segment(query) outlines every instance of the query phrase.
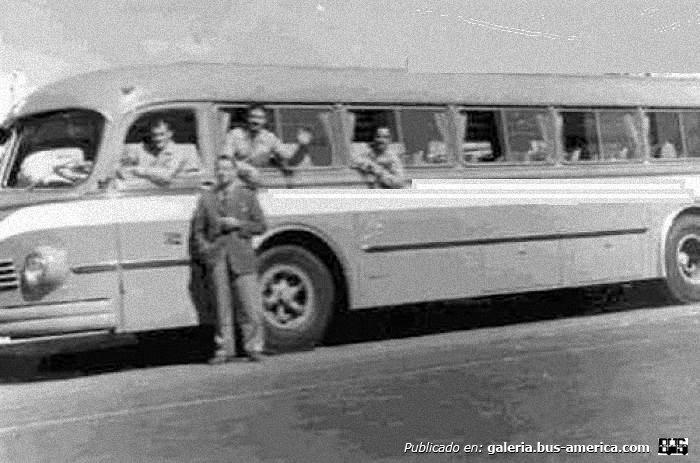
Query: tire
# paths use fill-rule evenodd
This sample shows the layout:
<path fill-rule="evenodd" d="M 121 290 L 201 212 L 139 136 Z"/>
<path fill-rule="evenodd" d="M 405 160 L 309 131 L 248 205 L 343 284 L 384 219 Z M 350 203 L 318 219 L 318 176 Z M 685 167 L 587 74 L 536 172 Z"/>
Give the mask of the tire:
<path fill-rule="evenodd" d="M 670 297 L 677 303 L 690 303 L 700 301 L 700 217 L 686 215 L 677 219 L 672 226 L 667 237 L 665 249 L 666 279 L 666 287 Z"/>
<path fill-rule="evenodd" d="M 266 346 L 273 351 L 286 351 L 312 348 L 322 340 L 333 314 L 333 304 L 335 297 L 334 281 L 328 267 L 316 256 L 303 248 L 293 245 L 282 245 L 267 250 L 259 257 L 259 273 L 261 286 L 266 334 Z"/>

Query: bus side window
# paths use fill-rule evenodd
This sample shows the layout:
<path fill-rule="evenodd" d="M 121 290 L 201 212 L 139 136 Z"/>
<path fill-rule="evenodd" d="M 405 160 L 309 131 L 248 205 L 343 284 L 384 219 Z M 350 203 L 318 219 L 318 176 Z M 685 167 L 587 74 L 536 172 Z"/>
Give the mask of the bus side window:
<path fill-rule="evenodd" d="M 196 117 L 193 110 L 185 109 L 170 109 L 144 113 L 132 124 L 125 138 L 119 176 L 124 180 L 123 186 L 165 186 L 169 185 L 171 180 L 194 178 L 198 181 L 201 174 L 201 161 L 198 146 L 198 139 Z M 168 180 L 170 174 L 175 175 Z"/>
<path fill-rule="evenodd" d="M 526 163 L 533 162 L 544 162 L 551 161 L 554 156 L 554 130 L 550 114 L 542 110 L 505 110 L 507 140 L 509 149 L 506 161 Z"/>
<path fill-rule="evenodd" d="M 641 135 L 641 129 L 637 115 L 633 112 L 613 111 L 600 111 L 598 114 L 601 133 L 601 160 L 624 160 L 639 159 L 643 157 L 643 145 Z"/>
<path fill-rule="evenodd" d="M 24 119 L 15 126 L 16 136 L 9 148 L 13 160 L 5 181 L 5 186 L 13 188 L 67 188 L 75 186 L 86 180 L 91 173 L 95 162 L 103 128 L 104 120 L 99 114 L 84 110 L 66 110 L 32 116 Z"/>
<path fill-rule="evenodd" d="M 599 158 L 598 136 L 596 126 L 595 114 L 592 112 L 585 112 L 561 111 L 563 125 L 562 129 L 562 133 L 564 153 L 564 161 L 568 161 L 572 162 L 598 160 Z"/>
<path fill-rule="evenodd" d="M 391 133 L 392 141 L 389 145 L 388 151 L 396 153 L 403 160 L 406 152 L 404 144 L 399 139 L 399 132 L 396 119 L 396 112 L 392 109 L 349 109 L 351 116 L 347 121 L 352 124 L 351 155 L 352 158 L 368 150 L 373 142 L 377 127 L 388 127 Z"/>
<path fill-rule="evenodd" d="M 299 131 L 306 131 L 310 133 L 311 140 L 306 153 L 299 152 L 291 161 L 290 166 L 298 167 L 329 166 L 333 164 L 332 147 L 331 141 L 333 137 L 332 120 L 332 107 L 320 108 L 288 108 L 280 107 L 279 112 L 279 128 L 281 141 L 286 145 L 291 152 L 295 152 L 298 145 L 297 138 Z"/>
<path fill-rule="evenodd" d="M 666 159 L 678 157 L 682 155 L 682 141 L 679 117 L 678 113 L 668 112 L 655 112 L 647 112 L 649 123 L 649 131 L 651 155 L 654 158 Z"/>
<path fill-rule="evenodd" d="M 682 114 L 683 128 L 685 136 L 687 149 L 687 157 L 700 157 L 700 113 L 694 112 L 684 112 Z"/>
<path fill-rule="evenodd" d="M 400 118 L 404 144 L 405 144 L 404 166 L 410 166 L 447 163 L 449 160 L 447 144 L 449 131 L 448 116 L 444 108 L 428 109 L 401 109 Z"/>
<path fill-rule="evenodd" d="M 500 133 L 502 133 L 500 119 L 498 111 L 469 110 L 467 111 L 462 111 L 458 120 L 458 135 L 463 141 L 461 149 L 460 158 L 462 163 L 467 164 L 475 162 L 485 162 L 497 160 L 502 160 L 502 154 Z"/>
<path fill-rule="evenodd" d="M 229 123 L 225 135 L 231 130 L 238 128 L 248 128 L 248 106 L 237 106 L 233 107 L 224 107 L 219 109 L 229 115 Z M 266 129 L 274 133 L 276 132 L 276 123 L 274 110 L 268 107 L 264 107 L 267 121 Z"/>

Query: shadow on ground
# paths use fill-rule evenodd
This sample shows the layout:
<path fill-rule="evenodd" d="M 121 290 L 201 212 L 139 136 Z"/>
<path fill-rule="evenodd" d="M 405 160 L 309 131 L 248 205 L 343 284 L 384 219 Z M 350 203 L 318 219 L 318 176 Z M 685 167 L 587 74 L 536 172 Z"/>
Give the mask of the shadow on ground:
<path fill-rule="evenodd" d="M 576 316 L 594 316 L 601 313 L 659 307 L 672 303 L 666 296 L 662 284 L 655 282 L 644 282 L 624 286 L 602 287 L 525 294 L 429 304 L 357 311 L 336 317 L 324 342 L 327 346 L 433 334 Z M 212 351 L 212 331 L 189 328 L 188 330 L 154 333 L 141 338 L 138 343 L 117 347 L 45 357 L 0 357 L 0 382 L 42 381 L 167 365 L 205 362 Z"/>

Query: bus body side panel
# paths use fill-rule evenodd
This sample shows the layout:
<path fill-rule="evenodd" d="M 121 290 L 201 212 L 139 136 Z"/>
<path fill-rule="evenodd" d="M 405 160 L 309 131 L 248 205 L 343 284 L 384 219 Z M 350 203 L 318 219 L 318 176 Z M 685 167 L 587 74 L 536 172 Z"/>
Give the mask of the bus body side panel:
<path fill-rule="evenodd" d="M 640 204 L 545 205 L 541 204 L 477 204 L 459 209 L 438 208 L 413 211 L 388 211 L 384 213 L 361 215 L 358 233 L 364 238 L 365 250 L 363 257 L 363 305 L 383 305 L 541 289 L 641 278 L 647 275 L 645 236 L 646 232 L 644 206 Z"/>
<path fill-rule="evenodd" d="M 198 324 L 199 319 L 189 292 L 190 275 L 188 242 L 190 222 L 196 203 L 196 195 L 188 194 L 129 196 L 112 199 L 111 206 L 115 221 L 118 225 L 118 238 L 122 275 L 124 310 L 122 331 L 141 331 L 191 326 Z"/>
<path fill-rule="evenodd" d="M 114 244 L 114 226 L 104 212 L 101 200 L 93 200 L 46 204 L 21 208 L 12 212 L 0 222 L 0 257 L 5 284 L 14 270 L 17 286 L 14 290 L 7 284 L 0 293 L 0 337 L 23 337 L 46 336 L 100 330 L 111 330 L 118 326 L 120 318 L 116 248 Z M 65 279 L 59 285 L 37 292 L 24 291 L 20 276 L 26 256 L 38 249 L 59 254 L 65 251 L 65 260 L 57 259 L 56 267 L 67 267 Z"/>
<path fill-rule="evenodd" d="M 359 306 L 370 306 L 387 305 L 452 298 L 479 291 L 483 286 L 483 251 L 477 246 L 463 246 L 464 241 L 469 235 L 470 211 L 462 208 L 437 207 L 433 208 L 357 212 L 357 234 L 360 239 L 361 261 L 361 297 L 357 301 Z"/>

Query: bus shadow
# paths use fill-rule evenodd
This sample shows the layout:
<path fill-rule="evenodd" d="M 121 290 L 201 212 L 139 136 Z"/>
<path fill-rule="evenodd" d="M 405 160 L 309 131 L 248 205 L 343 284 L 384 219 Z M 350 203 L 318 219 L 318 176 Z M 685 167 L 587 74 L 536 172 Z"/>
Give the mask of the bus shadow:
<path fill-rule="evenodd" d="M 502 326 L 512 324 L 581 316 L 594 316 L 598 314 L 667 306 L 673 302 L 666 296 L 662 282 L 649 281 L 617 286 L 601 286 L 522 294 L 387 308 L 355 311 L 341 316 L 334 322 L 325 343 L 332 345 L 436 334 L 445 332 Z"/>
<path fill-rule="evenodd" d="M 324 345 L 339 345 L 427 335 L 456 331 L 578 316 L 593 316 L 604 313 L 659 307 L 671 304 L 658 282 L 642 282 L 620 287 L 600 287 L 542 292 L 388 308 L 355 311 L 336 317 L 324 341 Z M 204 363 L 213 351 L 213 332 L 206 328 L 184 330 L 154 333 L 142 338 L 134 344 L 39 358 L 33 357 L 0 358 L 0 383 L 47 381 L 168 365 Z"/>
<path fill-rule="evenodd" d="M 43 357 L 37 356 L 12 356 L 0 357 L 0 383 L 44 381 L 67 379 L 81 376 L 103 374 L 136 369 L 179 364 L 205 363 L 213 351 L 213 332 L 208 329 L 196 328 L 192 329 L 153 333 L 141 338 L 137 342 L 113 347 L 52 355 Z"/>

